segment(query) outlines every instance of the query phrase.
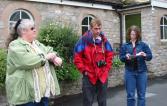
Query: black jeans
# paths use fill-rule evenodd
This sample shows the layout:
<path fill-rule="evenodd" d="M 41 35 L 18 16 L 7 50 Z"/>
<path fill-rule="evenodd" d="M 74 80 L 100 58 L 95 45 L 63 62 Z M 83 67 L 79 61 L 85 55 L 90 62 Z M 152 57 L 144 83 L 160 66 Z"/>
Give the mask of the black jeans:
<path fill-rule="evenodd" d="M 108 81 L 105 81 L 107 82 L 103 84 L 100 80 L 97 81 L 95 85 L 94 85 L 91 83 L 86 75 L 84 75 L 82 81 L 83 85 L 82 83 L 83 98 L 83 106 L 92 106 L 95 95 L 97 94 L 97 96 L 98 106 L 105 106 L 107 105 L 106 100 L 107 102 L 107 89 Z"/>

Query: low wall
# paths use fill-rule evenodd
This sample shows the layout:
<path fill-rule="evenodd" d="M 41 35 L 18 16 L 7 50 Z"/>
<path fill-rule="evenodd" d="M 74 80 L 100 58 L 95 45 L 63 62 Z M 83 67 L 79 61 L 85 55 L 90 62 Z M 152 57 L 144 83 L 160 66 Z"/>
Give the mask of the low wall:
<path fill-rule="evenodd" d="M 61 90 L 61 94 L 60 96 L 68 95 L 72 95 L 81 93 L 82 89 L 82 75 L 79 79 L 79 80 L 73 82 L 69 81 L 66 81 L 60 82 Z M 124 66 L 121 66 L 119 69 L 117 68 L 112 69 L 112 72 L 111 70 L 109 75 L 108 82 L 108 87 L 115 87 L 121 85 L 123 85 L 123 76 L 124 72 L 123 69 L 124 71 Z"/>
<path fill-rule="evenodd" d="M 73 82 L 67 81 L 60 82 L 61 90 L 61 95 L 58 97 L 72 95 L 81 93 L 82 91 L 82 75 L 79 80 Z M 109 76 L 108 81 L 108 87 L 111 87 L 109 88 L 119 86 L 124 84 L 124 66 L 122 66 L 118 69 L 116 68 L 112 69 L 112 72 L 111 70 Z M 167 70 L 161 70 L 161 67 L 159 67 L 159 70 L 155 71 L 153 71 L 151 70 L 153 66 L 152 62 L 148 62 L 147 65 L 148 63 L 148 71 L 149 69 L 148 73 L 149 79 L 153 79 L 157 77 L 161 77 L 167 75 Z"/>

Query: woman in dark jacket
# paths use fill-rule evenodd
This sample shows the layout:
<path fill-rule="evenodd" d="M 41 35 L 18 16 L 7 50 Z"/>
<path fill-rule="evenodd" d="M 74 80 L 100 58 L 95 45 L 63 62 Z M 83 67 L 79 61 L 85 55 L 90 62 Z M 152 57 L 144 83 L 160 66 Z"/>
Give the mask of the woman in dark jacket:
<path fill-rule="evenodd" d="M 127 95 L 127 106 L 135 106 L 135 90 L 137 90 L 137 106 L 145 106 L 145 97 L 147 82 L 147 68 L 145 60 L 146 61 L 150 61 L 152 58 L 152 54 L 150 49 L 147 44 L 141 41 L 140 40 L 141 35 L 140 30 L 137 26 L 131 26 L 128 31 L 128 38 L 129 42 L 122 45 L 124 46 L 121 47 L 120 56 L 120 60 L 123 62 L 125 62 L 125 83 Z"/>

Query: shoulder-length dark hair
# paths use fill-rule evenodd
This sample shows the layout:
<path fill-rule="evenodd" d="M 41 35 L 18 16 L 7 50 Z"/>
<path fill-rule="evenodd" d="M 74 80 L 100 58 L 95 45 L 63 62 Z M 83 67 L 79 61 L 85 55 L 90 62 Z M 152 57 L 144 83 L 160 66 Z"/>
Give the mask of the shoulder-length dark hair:
<path fill-rule="evenodd" d="M 136 38 L 138 42 L 139 41 L 141 40 L 141 31 L 139 27 L 134 25 L 130 27 L 127 32 L 127 40 L 130 41 L 131 40 L 131 36 L 130 35 L 133 30 L 136 34 Z"/>

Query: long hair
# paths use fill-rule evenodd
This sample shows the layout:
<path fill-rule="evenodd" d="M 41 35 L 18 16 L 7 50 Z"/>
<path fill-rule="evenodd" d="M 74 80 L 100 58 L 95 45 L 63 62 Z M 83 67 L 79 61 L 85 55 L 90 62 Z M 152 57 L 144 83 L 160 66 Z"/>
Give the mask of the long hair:
<path fill-rule="evenodd" d="M 130 41 L 131 40 L 131 36 L 130 35 L 133 30 L 136 34 L 136 40 L 139 41 L 141 40 L 141 32 L 139 27 L 134 25 L 130 27 L 127 32 L 127 40 Z"/>

